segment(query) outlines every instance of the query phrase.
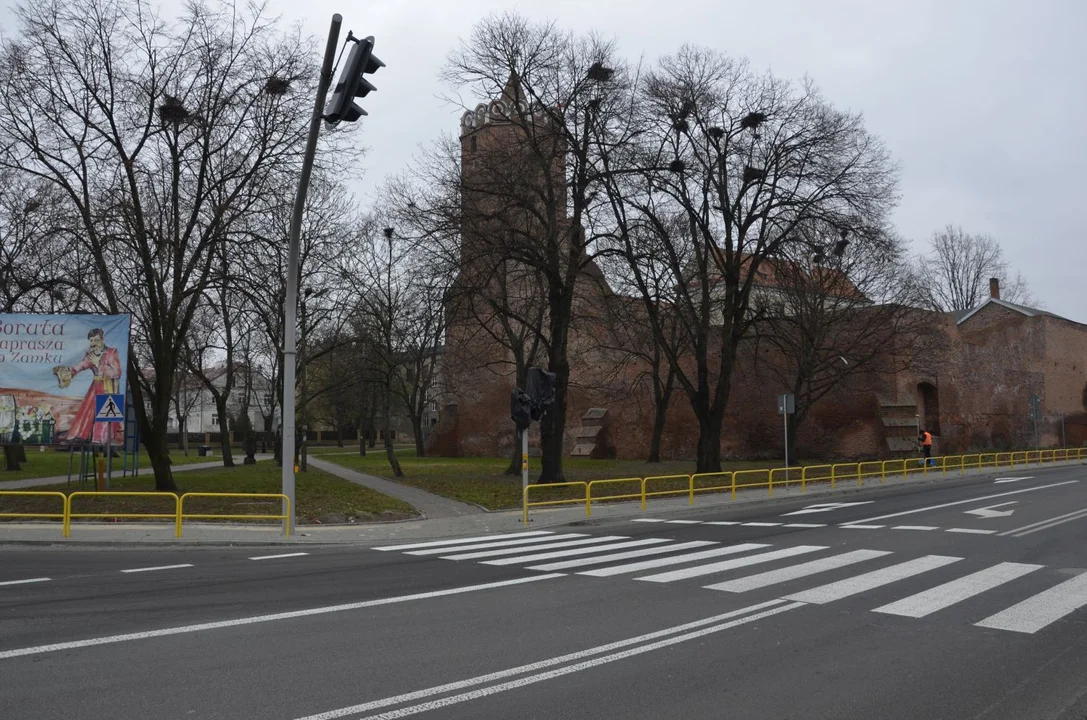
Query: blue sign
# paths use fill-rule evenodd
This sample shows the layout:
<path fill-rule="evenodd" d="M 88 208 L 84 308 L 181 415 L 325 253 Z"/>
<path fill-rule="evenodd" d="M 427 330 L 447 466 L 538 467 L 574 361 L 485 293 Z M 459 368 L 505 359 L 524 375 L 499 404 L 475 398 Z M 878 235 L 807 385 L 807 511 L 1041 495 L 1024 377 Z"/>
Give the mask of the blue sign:
<path fill-rule="evenodd" d="M 95 422 L 124 422 L 124 394 L 98 394 L 95 399 Z"/>

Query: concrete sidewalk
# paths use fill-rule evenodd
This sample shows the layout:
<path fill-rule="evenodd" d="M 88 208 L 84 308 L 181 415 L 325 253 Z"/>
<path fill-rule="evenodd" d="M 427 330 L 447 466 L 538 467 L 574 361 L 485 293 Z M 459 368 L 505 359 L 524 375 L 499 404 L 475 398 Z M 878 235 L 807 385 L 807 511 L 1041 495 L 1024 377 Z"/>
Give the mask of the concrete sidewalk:
<path fill-rule="evenodd" d="M 346 480 L 409 503 L 422 513 L 426 519 L 455 518 L 480 515 L 487 511 L 476 506 L 434 494 L 414 487 L 355 471 L 311 455 L 306 461 L 312 466 Z"/>
<path fill-rule="evenodd" d="M 0 481 L 0 490 L 14 490 L 66 483 L 69 479 L 67 475 L 35 478 L 29 478 L 18 480 Z M 206 462 L 175 465 L 171 467 L 174 473 L 193 470 L 212 469 L 222 467 L 222 458 Z M 137 476 L 148 476 L 153 475 L 153 469 L 149 467 L 138 468 Z M 254 456 L 257 462 L 271 460 L 275 456 L 271 454 L 258 454 Z M 75 463 L 72 481 L 78 484 L 78 462 Z M 114 465 L 114 477 L 120 477 L 121 469 Z M 243 455 L 235 462 L 240 466 Z"/>
<path fill-rule="evenodd" d="M 595 521 L 643 516 L 658 516 L 680 513 L 688 516 L 701 510 L 718 511 L 724 507 L 746 508 L 754 512 L 783 503 L 809 498 L 814 503 L 881 487 L 920 486 L 1010 476 L 1033 476 L 1050 468 L 1066 468 L 1080 464 L 1070 460 L 1038 466 L 970 471 L 963 477 L 955 473 L 889 478 L 883 485 L 876 479 L 868 479 L 863 486 L 843 481 L 832 490 L 827 484 L 810 485 L 803 494 L 798 486 L 776 487 L 772 498 L 764 488 L 738 492 L 734 501 L 728 493 L 696 494 L 693 507 L 686 495 L 670 498 L 651 498 L 644 513 L 638 501 L 594 502 L 588 518 L 583 503 L 531 510 L 529 525 L 523 524 L 521 510 L 473 513 L 395 522 L 341 525 L 302 525 L 286 539 L 279 524 L 184 523 L 184 538 L 175 538 L 173 523 L 136 523 L 72 522 L 72 537 L 63 539 L 59 522 L 0 523 L 0 543 L 69 544 L 114 544 L 129 543 L 175 545 L 194 544 L 229 545 L 379 544 L 431 540 L 472 535 L 505 533 L 579 523 L 592 525 Z"/>

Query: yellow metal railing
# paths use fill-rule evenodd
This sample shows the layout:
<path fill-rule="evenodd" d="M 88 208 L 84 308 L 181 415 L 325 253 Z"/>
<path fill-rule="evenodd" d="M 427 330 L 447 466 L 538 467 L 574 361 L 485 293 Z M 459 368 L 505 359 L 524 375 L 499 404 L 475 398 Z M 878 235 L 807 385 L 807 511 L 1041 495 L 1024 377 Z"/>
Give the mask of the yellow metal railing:
<path fill-rule="evenodd" d="M 31 518 L 64 519 L 66 516 L 66 497 L 63 492 L 51 491 L 0 491 L 0 500 L 4 497 L 39 497 L 58 498 L 61 503 L 61 513 L 0 512 L 0 517 L 9 518 Z"/>
<path fill-rule="evenodd" d="M 523 495 L 523 521 L 527 523 L 531 507 L 585 503 L 586 516 L 591 517 L 592 501 L 639 499 L 643 511 L 647 506 L 647 498 L 686 494 L 693 506 L 695 493 L 728 492 L 735 501 L 738 489 L 766 488 L 771 497 L 775 488 L 800 483 L 801 492 L 806 492 L 807 483 L 828 481 L 833 489 L 839 480 L 855 481 L 862 487 L 866 478 L 878 478 L 884 484 L 888 476 L 900 476 L 906 480 L 917 473 L 927 477 L 930 471 L 944 475 L 956 469 L 962 476 L 970 467 L 978 469 L 1012 467 L 1022 464 L 1053 462 L 1065 460 L 1084 460 L 1087 447 L 1054 449 L 940 456 L 929 458 L 899 458 L 887 460 L 839 463 L 785 468 L 781 467 L 683 475 L 670 475 L 571 482 L 526 486 Z M 530 494 L 563 487 L 584 489 L 583 496 L 545 499 L 530 502 Z M 593 488 L 624 483 L 633 487 L 631 492 L 595 496 Z"/>
<path fill-rule="evenodd" d="M 180 524 L 179 513 L 180 499 L 175 493 L 121 491 L 77 491 L 69 494 L 66 499 L 63 535 L 69 538 L 72 518 L 119 518 L 142 519 L 171 519 Z M 172 498 L 174 505 L 173 513 L 131 513 L 114 511 L 102 513 L 72 513 L 73 500 L 79 497 L 153 497 L 164 500 Z"/>
<path fill-rule="evenodd" d="M 285 534 L 289 537 L 290 500 L 285 495 L 278 493 L 187 493 L 180 496 L 174 493 L 122 491 L 78 491 L 67 494 L 57 491 L 0 491 L 0 503 L 6 497 L 26 497 L 55 498 L 61 502 L 61 512 L 0 512 L 0 518 L 62 519 L 62 535 L 70 538 L 72 519 L 93 519 L 116 518 L 169 520 L 174 523 L 176 537 L 182 537 L 183 521 L 189 519 L 246 520 L 280 520 L 285 522 Z M 279 514 L 238 514 L 188 513 L 183 510 L 186 498 L 213 498 L 275 499 L 283 502 L 283 512 Z M 92 512 L 75 511 L 73 507 L 76 500 L 88 498 L 135 498 L 148 497 L 172 502 L 172 509 L 159 512 L 131 512 L 115 509 Z"/>
<path fill-rule="evenodd" d="M 290 537 L 290 498 L 284 494 L 276 493 L 221 493 L 189 492 L 179 497 L 176 517 L 176 537 L 181 538 L 184 519 L 253 520 L 282 520 L 285 524 L 284 528 L 286 537 Z M 260 514 L 224 514 L 202 513 L 184 513 L 184 501 L 189 498 L 228 498 L 226 497 L 251 499 L 277 499 L 282 501 L 283 513 L 278 515 Z"/>
<path fill-rule="evenodd" d="M 584 501 L 587 516 L 591 516 L 591 497 L 588 483 L 581 481 L 571 481 L 571 482 L 540 484 L 528 484 L 523 491 L 523 522 L 527 524 L 529 508 L 534 507 L 567 504 L 579 504 Z M 530 491 L 536 490 L 540 491 L 557 489 L 561 487 L 580 487 L 584 489 L 584 498 L 568 498 L 540 501 L 530 503 L 528 499 Z"/>

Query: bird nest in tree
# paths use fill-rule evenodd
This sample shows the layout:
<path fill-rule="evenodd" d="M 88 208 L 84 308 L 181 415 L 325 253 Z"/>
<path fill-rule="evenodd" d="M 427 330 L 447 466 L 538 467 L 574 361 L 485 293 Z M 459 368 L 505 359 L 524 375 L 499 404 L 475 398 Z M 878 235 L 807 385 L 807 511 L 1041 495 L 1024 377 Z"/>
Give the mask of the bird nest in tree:
<path fill-rule="evenodd" d="M 270 76 L 267 81 L 264 89 L 266 94 L 277 96 L 285 95 L 288 91 L 290 87 L 290 80 L 274 76 Z"/>
<path fill-rule="evenodd" d="M 191 115 L 184 107 L 179 99 L 166 94 L 163 104 L 158 107 L 158 113 L 161 122 L 166 123 L 180 124 L 189 120 Z"/>

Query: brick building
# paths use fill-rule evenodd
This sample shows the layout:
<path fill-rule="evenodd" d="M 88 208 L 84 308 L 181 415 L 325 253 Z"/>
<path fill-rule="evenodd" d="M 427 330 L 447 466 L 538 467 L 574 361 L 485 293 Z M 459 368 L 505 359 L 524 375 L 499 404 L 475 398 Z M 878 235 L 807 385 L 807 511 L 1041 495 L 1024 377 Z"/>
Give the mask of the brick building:
<path fill-rule="evenodd" d="M 930 356 L 904 370 L 888 372 L 875 362 L 871 371 L 852 375 L 814 405 L 796 437 L 799 457 L 863 458 L 916 453 L 917 427 L 925 427 L 935 436 L 937 452 L 953 453 L 976 449 L 1008 449 L 1034 446 L 1036 429 L 1041 447 L 1087 442 L 1087 325 L 1000 299 L 998 284 L 992 281 L 990 298 L 976 308 L 958 313 L 924 312 L 923 320 L 940 336 Z M 615 294 L 598 268 L 590 264 L 579 284 L 569 342 L 571 373 L 565 447 L 568 454 L 641 458 L 648 452 L 655 408 L 645 365 L 610 342 L 599 309 L 637 302 Z M 440 455 L 509 455 L 517 442 L 509 415 L 509 392 L 517 384 L 518 368 L 544 360 L 508 343 L 512 328 L 498 326 L 494 315 L 451 308 L 438 423 L 429 440 L 430 452 Z M 787 390 L 768 383 L 759 368 L 776 361 L 771 353 L 749 347 L 738 361 L 721 438 L 723 458 L 782 457 L 782 420 L 776 409 L 776 395 Z M 478 157 L 489 148 L 516 145 L 516 127 L 505 120 L 519 105 L 514 78 L 500 99 L 464 115 L 461 131 L 463 174 L 496 172 Z M 512 265 L 483 228 L 462 229 L 462 245 L 491 263 L 491 278 L 502 277 L 502 300 L 516 304 L 522 316 L 543 301 L 531 273 Z M 686 396 L 677 389 L 669 407 L 660 451 L 663 458 L 694 458 L 699 428 Z M 1039 396 L 1042 413 L 1036 428 L 1028 413 L 1031 394 Z M 473 296 L 497 292 L 492 283 L 471 290 Z M 465 207 L 491 208 L 464 193 Z M 766 281 L 761 297 L 774 297 L 773 281 Z M 533 426 L 529 446 L 538 447 L 538 426 Z M 506 154 L 505 165 L 519 164 L 515 152 Z M 473 261 L 466 263 L 461 275 L 471 274 Z M 563 198 L 564 187 L 553 194 Z"/>

